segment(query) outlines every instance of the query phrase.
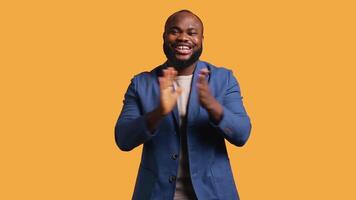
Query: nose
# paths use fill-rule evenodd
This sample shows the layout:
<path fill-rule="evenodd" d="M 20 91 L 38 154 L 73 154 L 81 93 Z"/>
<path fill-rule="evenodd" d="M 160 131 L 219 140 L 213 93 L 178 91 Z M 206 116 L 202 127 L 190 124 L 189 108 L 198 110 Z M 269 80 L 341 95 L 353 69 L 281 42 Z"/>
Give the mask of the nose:
<path fill-rule="evenodd" d="M 186 33 L 183 32 L 179 34 L 177 38 L 177 40 L 182 41 L 187 41 L 188 39 L 188 37 Z"/>

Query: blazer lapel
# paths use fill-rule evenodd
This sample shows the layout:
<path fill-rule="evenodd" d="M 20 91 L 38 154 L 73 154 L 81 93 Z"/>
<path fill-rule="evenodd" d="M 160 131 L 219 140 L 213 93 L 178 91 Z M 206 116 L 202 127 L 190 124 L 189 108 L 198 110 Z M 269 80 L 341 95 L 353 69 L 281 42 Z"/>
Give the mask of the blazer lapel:
<path fill-rule="evenodd" d="M 197 84 L 200 70 L 207 66 L 204 64 L 206 63 L 199 61 L 198 62 L 193 74 L 193 78 L 191 86 L 190 95 L 187 107 L 187 125 L 190 126 L 193 124 L 194 124 L 195 119 L 199 116 L 200 106 L 198 93 L 196 85 Z"/>

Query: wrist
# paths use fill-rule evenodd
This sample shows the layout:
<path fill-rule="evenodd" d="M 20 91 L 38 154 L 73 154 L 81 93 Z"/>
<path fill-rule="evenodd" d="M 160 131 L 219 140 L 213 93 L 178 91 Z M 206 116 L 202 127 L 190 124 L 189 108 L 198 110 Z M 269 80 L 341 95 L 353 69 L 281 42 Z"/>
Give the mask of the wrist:
<path fill-rule="evenodd" d="M 169 113 L 165 113 L 163 108 L 160 106 L 158 106 L 154 111 L 155 115 L 160 118 L 162 118 L 168 114 Z"/>
<path fill-rule="evenodd" d="M 222 118 L 223 112 L 223 108 L 219 102 L 215 100 L 213 103 L 211 103 L 207 109 L 208 113 L 209 113 L 209 117 L 215 122 L 213 123 L 218 123 Z"/>
<path fill-rule="evenodd" d="M 205 107 L 208 112 L 214 112 L 218 110 L 219 110 L 220 105 L 221 106 L 219 102 L 215 99 L 212 99 Z"/>
<path fill-rule="evenodd" d="M 156 128 L 161 120 L 164 116 L 162 113 L 162 109 L 159 107 L 157 107 L 157 108 L 153 110 L 149 113 L 147 115 L 146 121 L 148 128 L 151 133 L 153 133 Z"/>

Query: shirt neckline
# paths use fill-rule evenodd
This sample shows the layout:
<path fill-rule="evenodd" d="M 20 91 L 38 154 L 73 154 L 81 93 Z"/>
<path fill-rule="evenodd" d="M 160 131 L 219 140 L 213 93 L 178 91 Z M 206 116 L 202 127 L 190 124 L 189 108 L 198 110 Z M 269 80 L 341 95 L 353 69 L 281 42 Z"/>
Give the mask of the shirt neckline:
<path fill-rule="evenodd" d="M 193 74 L 189 75 L 183 75 L 177 76 L 177 80 L 182 80 L 191 79 L 193 75 Z"/>

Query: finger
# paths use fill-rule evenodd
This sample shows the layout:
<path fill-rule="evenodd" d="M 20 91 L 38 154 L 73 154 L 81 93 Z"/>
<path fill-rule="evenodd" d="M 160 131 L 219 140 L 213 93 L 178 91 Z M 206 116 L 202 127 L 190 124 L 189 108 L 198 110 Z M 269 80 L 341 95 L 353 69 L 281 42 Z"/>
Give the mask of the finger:
<path fill-rule="evenodd" d="M 180 96 L 182 92 L 182 88 L 181 87 L 177 87 L 175 90 L 174 96 L 176 97 Z"/>
<path fill-rule="evenodd" d="M 170 76 L 171 76 L 173 71 L 174 71 L 174 68 L 172 67 L 168 67 L 167 69 L 168 71 Z"/>
<path fill-rule="evenodd" d="M 165 69 L 164 71 L 163 69 L 163 76 L 158 78 L 160 78 L 160 83 L 161 89 L 167 89 L 165 88 L 169 87 L 168 76 L 169 78 L 169 71 Z"/>
<path fill-rule="evenodd" d="M 173 80 L 175 81 L 177 78 L 178 73 L 174 68 L 172 72 Z"/>
<path fill-rule="evenodd" d="M 206 79 L 206 76 L 203 74 L 198 74 L 198 83 L 202 84 L 203 85 L 207 85 L 208 83 Z"/>
<path fill-rule="evenodd" d="M 206 68 L 204 68 L 200 70 L 200 74 L 202 74 L 206 76 L 210 75 L 209 74 L 209 70 Z"/>
<path fill-rule="evenodd" d="M 165 81 L 168 77 L 169 75 L 169 73 L 168 69 L 164 69 L 163 72 L 163 76 L 162 76 Z"/>
<path fill-rule="evenodd" d="M 166 84 L 167 86 L 166 81 L 164 77 L 158 77 L 159 82 L 159 86 L 162 91 L 163 89 L 167 88 Z"/>
<path fill-rule="evenodd" d="M 203 87 L 203 85 L 202 84 L 198 82 L 196 85 L 198 92 L 199 95 L 202 91 Z"/>
<path fill-rule="evenodd" d="M 174 72 L 173 73 L 174 69 L 173 67 L 168 67 L 167 70 L 168 70 L 168 74 L 167 79 L 168 77 L 167 81 L 169 85 L 169 86 L 173 86 L 173 82 Z"/>
<path fill-rule="evenodd" d="M 168 69 L 164 69 L 162 70 L 163 72 L 163 77 L 167 77 L 168 73 Z"/>
<path fill-rule="evenodd" d="M 205 75 L 201 74 L 199 74 L 198 81 L 196 85 L 198 92 L 199 96 L 205 96 L 210 91 L 209 88 L 208 82 Z"/>

